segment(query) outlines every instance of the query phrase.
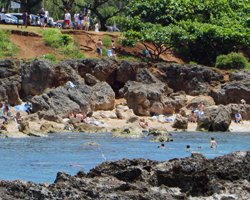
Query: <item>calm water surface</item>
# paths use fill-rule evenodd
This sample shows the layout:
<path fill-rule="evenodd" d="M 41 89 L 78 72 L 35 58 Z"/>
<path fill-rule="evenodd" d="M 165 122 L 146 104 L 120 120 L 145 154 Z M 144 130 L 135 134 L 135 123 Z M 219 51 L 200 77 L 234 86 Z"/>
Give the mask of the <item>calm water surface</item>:
<path fill-rule="evenodd" d="M 53 134 L 46 138 L 36 138 L 10 139 L 0 139 L 0 179 L 9 180 L 21 179 L 29 181 L 40 182 L 53 182 L 58 171 L 63 171 L 73 175 L 80 170 L 88 171 L 92 168 L 104 161 L 116 160 L 124 158 L 143 158 L 157 160 L 167 160 L 173 158 L 178 158 L 190 156 L 191 152 L 186 152 L 185 148 L 187 144 L 191 145 L 191 150 L 200 152 L 206 157 L 211 158 L 240 150 L 250 150 L 250 133 L 237 134 L 227 133 L 173 133 L 174 142 L 166 143 L 166 148 L 162 149 L 156 147 L 160 144 L 150 142 L 149 138 L 137 139 L 130 139 L 112 138 L 110 134 L 97 134 L 75 133 L 63 133 L 61 134 Z M 210 149 L 210 137 L 215 137 L 218 143 L 218 147 L 216 150 Z M 101 146 L 90 146 L 85 143 L 95 142 Z"/>

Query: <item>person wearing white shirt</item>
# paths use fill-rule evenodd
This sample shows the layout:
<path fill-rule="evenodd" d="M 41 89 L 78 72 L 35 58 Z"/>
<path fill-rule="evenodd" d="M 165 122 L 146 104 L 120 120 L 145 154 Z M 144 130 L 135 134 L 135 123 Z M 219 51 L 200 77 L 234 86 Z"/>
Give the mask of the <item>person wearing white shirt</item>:
<path fill-rule="evenodd" d="M 71 15 L 67 10 L 64 17 L 64 22 L 65 28 L 69 28 L 70 26 L 71 19 Z"/>

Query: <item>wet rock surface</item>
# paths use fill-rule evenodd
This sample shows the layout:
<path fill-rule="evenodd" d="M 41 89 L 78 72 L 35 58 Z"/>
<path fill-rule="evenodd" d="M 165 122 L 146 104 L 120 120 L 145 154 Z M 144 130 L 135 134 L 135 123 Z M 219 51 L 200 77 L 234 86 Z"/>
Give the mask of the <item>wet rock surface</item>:
<path fill-rule="evenodd" d="M 171 200 L 188 199 L 239 199 L 246 200 L 250 198 L 250 179 L 249 175 L 250 171 L 250 152 L 237 152 L 213 159 L 207 159 L 200 154 L 194 153 L 191 157 L 179 159 L 173 159 L 169 161 L 160 162 L 142 159 L 135 159 L 131 160 L 125 159 L 114 162 L 105 162 L 94 168 L 89 173 L 79 172 L 74 177 L 63 172 L 59 172 L 53 184 L 37 184 L 30 182 L 18 181 L 0 181 L 0 195 L 3 200 L 11 199 L 15 200 L 20 199 L 98 199 L 122 199 L 120 200 L 128 199 L 163 200 L 167 199 Z"/>

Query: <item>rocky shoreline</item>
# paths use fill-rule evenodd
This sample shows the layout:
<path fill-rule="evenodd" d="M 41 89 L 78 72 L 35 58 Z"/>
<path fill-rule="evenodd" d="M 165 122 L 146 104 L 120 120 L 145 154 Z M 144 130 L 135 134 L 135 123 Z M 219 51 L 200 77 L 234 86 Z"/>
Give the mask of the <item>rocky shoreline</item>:
<path fill-rule="evenodd" d="M 28 115 L 24 112 L 21 112 L 23 123 L 19 126 L 10 120 L 7 126 L 7 131 L 1 130 L 1 137 L 20 137 L 29 135 L 41 136 L 49 132 L 78 131 L 91 132 L 113 132 L 123 132 L 128 129 L 132 132 L 136 132 L 140 135 L 144 128 L 140 126 L 140 119 L 145 119 L 149 125 L 148 128 L 172 131 L 180 130 L 191 131 L 217 131 L 248 132 L 250 115 L 249 82 L 250 73 L 246 71 L 226 73 L 205 66 L 168 63 L 135 63 L 110 59 L 85 59 L 81 60 L 66 60 L 54 65 L 45 60 L 24 61 L 20 60 L 6 60 L 0 61 L 0 102 L 7 101 L 12 107 L 23 102 L 30 101 L 33 106 L 32 114 Z M 192 108 L 196 108 L 201 101 L 205 104 L 204 113 L 195 124 L 187 121 L 191 113 Z M 93 113 L 90 123 L 81 123 L 75 119 L 68 119 L 69 114 L 73 112 L 85 116 L 89 113 Z M 236 124 L 232 122 L 234 116 L 239 110 L 242 114 L 245 124 Z M 246 104 L 240 105 L 240 99 L 245 99 Z M 175 118 L 181 112 L 181 117 Z"/>
<path fill-rule="evenodd" d="M 110 199 L 125 199 L 166 200 L 174 200 L 187 199 L 194 200 L 198 199 L 203 200 L 248 200 L 250 197 L 250 152 L 236 152 L 234 153 L 212 159 L 207 159 L 200 154 L 194 153 L 190 157 L 179 159 L 174 159 L 162 162 L 140 159 L 135 159 L 131 160 L 125 159 L 114 162 L 105 162 L 91 170 L 87 174 L 81 171 L 74 176 L 69 175 L 63 172 L 59 172 L 53 184 L 44 183 L 40 184 L 18 180 L 14 181 L 0 181 L 0 196 L 2 200 L 13 199 L 13 200 L 22 199 L 51 199 L 87 199 Z"/>

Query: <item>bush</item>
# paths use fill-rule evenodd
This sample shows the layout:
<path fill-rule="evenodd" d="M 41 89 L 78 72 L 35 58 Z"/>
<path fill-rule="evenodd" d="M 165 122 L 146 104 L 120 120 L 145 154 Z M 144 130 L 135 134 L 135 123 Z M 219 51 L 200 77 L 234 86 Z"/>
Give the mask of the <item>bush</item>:
<path fill-rule="evenodd" d="M 45 54 L 44 56 L 43 54 L 43 59 L 49 60 L 54 63 L 56 62 L 56 56 L 52 54 Z"/>
<path fill-rule="evenodd" d="M 221 55 L 216 58 L 216 67 L 222 69 L 242 69 L 247 67 L 248 63 L 247 59 L 241 54 L 239 53 L 231 53 L 227 55 Z"/>
<path fill-rule="evenodd" d="M 79 58 L 83 58 L 85 57 L 80 51 L 78 46 L 77 46 L 73 43 L 70 44 L 65 46 L 61 49 L 61 51 L 67 58 L 71 58 L 75 59 Z"/>
<path fill-rule="evenodd" d="M 76 44 L 71 36 L 66 34 L 62 34 L 59 29 L 47 29 L 49 30 L 45 30 L 42 32 L 45 43 L 50 46 L 54 48 L 58 48 L 60 52 L 61 53 L 67 58 L 84 58 L 84 56 L 80 51 L 80 49 Z M 53 59 L 50 55 L 48 59 Z"/>
<path fill-rule="evenodd" d="M 249 49 L 250 42 L 250 38 L 249 29 L 245 28 L 241 26 L 231 27 L 230 28 L 211 24 L 194 22 L 190 21 L 181 21 L 176 29 L 173 29 L 172 34 L 172 43 L 177 53 L 186 61 L 194 61 L 200 64 L 209 65 L 215 65 L 216 57 L 220 55 L 227 54 L 245 49 Z"/>
<path fill-rule="evenodd" d="M 42 35 L 43 33 L 43 37 L 45 44 L 47 44 L 49 46 L 56 48 L 61 48 L 59 47 L 63 46 L 63 40 L 62 36 L 63 34 L 59 31 L 61 30 L 55 29 L 46 29 L 48 30 L 43 30 Z"/>
<path fill-rule="evenodd" d="M 111 47 L 112 40 L 111 37 L 108 36 L 104 36 L 102 40 L 103 44 L 104 47 L 109 48 Z"/>

